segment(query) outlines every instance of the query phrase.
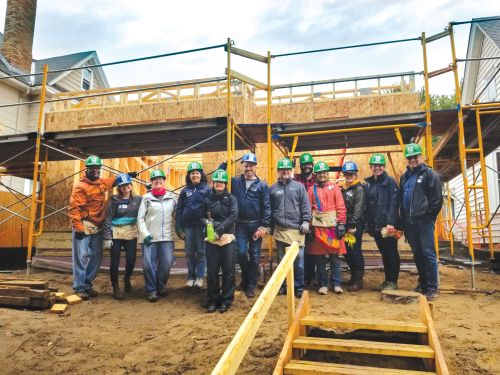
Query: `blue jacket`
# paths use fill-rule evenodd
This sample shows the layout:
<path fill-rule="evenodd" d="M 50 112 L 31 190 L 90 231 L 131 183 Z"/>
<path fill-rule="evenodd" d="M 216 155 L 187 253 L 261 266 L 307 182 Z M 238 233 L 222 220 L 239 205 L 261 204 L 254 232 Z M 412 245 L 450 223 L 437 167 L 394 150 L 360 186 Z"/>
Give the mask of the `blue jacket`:
<path fill-rule="evenodd" d="M 188 227 L 201 226 L 200 221 L 204 201 L 209 195 L 211 191 L 210 187 L 206 183 L 202 183 L 196 186 L 190 185 L 184 188 L 183 188 L 179 196 L 177 204 L 175 222 L 176 220 L 176 227 Z"/>
<path fill-rule="evenodd" d="M 271 224 L 271 206 L 270 202 L 269 189 L 268 185 L 257 177 L 252 183 L 247 190 L 245 178 L 242 174 L 241 176 L 232 178 L 232 195 L 235 197 L 238 204 L 238 217 L 237 222 L 260 221 L 260 226 L 269 228 Z"/>

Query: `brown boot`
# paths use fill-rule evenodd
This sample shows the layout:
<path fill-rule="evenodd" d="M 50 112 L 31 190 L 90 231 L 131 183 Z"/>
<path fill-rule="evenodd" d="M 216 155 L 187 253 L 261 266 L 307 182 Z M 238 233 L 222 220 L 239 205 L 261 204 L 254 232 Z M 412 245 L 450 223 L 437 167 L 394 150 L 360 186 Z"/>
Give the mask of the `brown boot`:
<path fill-rule="evenodd" d="M 354 292 L 363 289 L 363 273 L 358 271 L 357 272 L 353 272 L 353 282 L 348 286 L 347 290 L 350 292 Z"/>
<path fill-rule="evenodd" d="M 124 297 L 122 292 L 120 290 L 118 285 L 114 285 L 113 288 L 113 290 L 112 297 L 117 300 L 123 300 Z"/>

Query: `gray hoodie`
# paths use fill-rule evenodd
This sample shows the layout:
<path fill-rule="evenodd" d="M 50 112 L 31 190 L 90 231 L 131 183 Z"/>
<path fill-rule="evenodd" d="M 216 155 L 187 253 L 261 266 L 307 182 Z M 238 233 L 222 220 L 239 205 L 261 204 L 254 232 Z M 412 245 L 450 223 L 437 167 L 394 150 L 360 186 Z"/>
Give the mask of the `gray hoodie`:
<path fill-rule="evenodd" d="M 274 184 L 270 188 L 270 195 L 272 215 L 272 224 L 286 228 L 299 229 L 302 223 L 311 221 L 311 209 L 308 196 L 304 186 L 300 183 L 290 179 L 284 184 L 280 181 Z"/>
<path fill-rule="evenodd" d="M 153 238 L 152 242 L 169 241 L 174 241 L 174 218 L 176 203 L 176 199 L 174 194 L 168 191 L 167 191 L 161 200 L 150 193 L 144 195 L 140 206 L 137 219 L 139 231 L 141 236 L 139 242 L 142 243 L 144 238 L 150 234 Z"/>

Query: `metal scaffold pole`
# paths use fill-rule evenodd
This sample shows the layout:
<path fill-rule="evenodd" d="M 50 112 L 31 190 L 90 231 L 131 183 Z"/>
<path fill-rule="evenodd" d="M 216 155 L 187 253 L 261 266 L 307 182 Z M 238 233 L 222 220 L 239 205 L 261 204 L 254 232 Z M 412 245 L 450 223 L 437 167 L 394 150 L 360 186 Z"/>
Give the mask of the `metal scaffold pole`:
<path fill-rule="evenodd" d="M 271 117 L 272 94 L 271 79 L 271 54 L 269 50 L 267 53 L 267 120 L 267 143 L 268 165 L 268 171 L 267 180 L 269 187 L 272 183 L 273 177 L 273 145 L 272 140 Z M 269 263 L 270 275 L 273 270 L 273 244 L 272 237 L 273 236 L 269 235 L 268 240 L 268 251 Z"/>
<path fill-rule="evenodd" d="M 37 130 L 37 134 L 35 146 L 35 156 L 33 170 L 33 182 L 31 200 L 30 218 L 28 232 L 27 261 L 26 259 L 27 268 L 26 273 L 29 278 L 32 259 L 32 250 L 35 234 L 35 225 L 37 209 L 37 204 L 40 202 L 37 197 L 37 185 L 39 177 L 39 166 L 41 146 L 42 129 L 43 121 L 47 79 L 48 71 L 48 65 L 44 65 L 42 83 Z M 47 180 L 44 175 L 44 181 Z M 45 196 L 44 192 L 42 196 Z"/>
<path fill-rule="evenodd" d="M 229 37 L 227 40 L 227 132 L 226 136 L 227 146 L 227 163 L 228 185 L 228 189 L 230 192 L 232 186 L 231 181 L 233 174 L 233 154 L 232 156 L 233 148 L 233 135 L 232 117 L 231 85 L 231 40 Z"/>

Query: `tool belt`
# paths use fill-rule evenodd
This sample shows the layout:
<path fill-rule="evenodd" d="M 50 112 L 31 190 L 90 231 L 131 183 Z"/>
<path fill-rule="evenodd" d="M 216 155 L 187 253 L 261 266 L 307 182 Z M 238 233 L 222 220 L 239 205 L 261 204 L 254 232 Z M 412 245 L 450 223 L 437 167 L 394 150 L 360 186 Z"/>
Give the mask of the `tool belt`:
<path fill-rule="evenodd" d="M 130 240 L 137 239 L 139 236 L 137 225 L 133 224 L 134 225 L 112 226 L 113 239 Z"/>
<path fill-rule="evenodd" d="M 211 244 L 219 246 L 224 246 L 234 241 L 235 240 L 235 236 L 232 234 L 222 234 L 222 235 L 219 239 L 212 241 L 208 241 L 207 237 L 206 239 L 205 237 L 205 241 L 210 243 Z"/>
<path fill-rule="evenodd" d="M 300 233 L 299 229 L 286 228 L 276 225 L 274 231 L 273 238 L 278 241 L 291 245 L 293 241 L 297 241 L 300 247 L 303 247 L 305 243 L 305 235 Z"/>
<path fill-rule="evenodd" d="M 87 235 L 93 235 L 101 232 L 102 230 L 102 228 L 97 227 L 95 224 L 87 220 L 82 220 L 82 221 L 84 228 L 84 233 Z"/>
<path fill-rule="evenodd" d="M 331 228 L 336 226 L 337 224 L 336 211 L 329 211 L 325 212 L 321 211 L 314 211 L 312 217 L 312 226 L 314 227 L 318 227 Z"/>

